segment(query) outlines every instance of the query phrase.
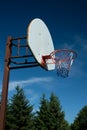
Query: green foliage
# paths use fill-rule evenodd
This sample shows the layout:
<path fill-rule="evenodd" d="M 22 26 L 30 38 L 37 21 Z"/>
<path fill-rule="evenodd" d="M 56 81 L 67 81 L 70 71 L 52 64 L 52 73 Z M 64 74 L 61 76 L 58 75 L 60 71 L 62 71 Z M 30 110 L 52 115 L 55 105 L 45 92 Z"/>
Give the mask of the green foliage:
<path fill-rule="evenodd" d="M 11 99 L 11 104 L 10 102 L 7 108 L 7 112 L 6 123 L 6 130 L 33 130 L 33 116 L 32 112 L 33 108 L 29 103 L 29 102 L 26 98 L 24 94 L 24 93 L 23 89 L 22 89 L 17 86 L 16 89 L 16 95 L 15 93 Z"/>
<path fill-rule="evenodd" d="M 44 93 L 40 101 L 40 105 L 39 109 L 36 113 L 36 115 L 32 114 L 33 106 L 29 104 L 29 102 L 26 98 L 24 94 L 24 93 L 23 89 L 22 89 L 17 86 L 16 88 L 16 92 L 11 99 L 11 100 L 7 105 L 6 122 L 6 126 L 5 130 L 70 130 L 70 127 L 68 123 L 65 119 L 65 115 L 63 110 L 62 112 L 62 107 L 61 107 L 59 99 L 52 93 L 49 100 L 47 99 L 46 98 Z M 86 106 L 82 108 L 82 109 L 79 113 L 75 119 L 73 124 L 71 124 L 71 130 L 87 130 L 87 106 Z"/>
<path fill-rule="evenodd" d="M 36 129 L 34 130 L 69 130 L 69 126 L 67 122 L 65 121 L 64 117 L 64 113 L 61 109 L 60 103 L 57 97 L 52 93 L 50 99 L 50 101 L 48 101 L 45 97 L 45 96 L 44 94 L 41 100 L 41 104 L 40 109 L 37 113 L 36 119 L 35 121 L 36 123 L 35 122 L 35 127 Z"/>
<path fill-rule="evenodd" d="M 74 121 L 74 122 L 71 126 L 71 130 L 87 130 L 87 106 L 84 106 L 81 111 L 80 111 L 78 115 Z"/>
<path fill-rule="evenodd" d="M 52 93 L 50 98 L 49 107 L 49 113 L 50 113 L 49 117 L 49 121 L 50 123 L 48 124 L 51 124 L 50 129 L 53 130 L 68 130 L 69 128 L 68 129 L 68 124 L 65 120 L 64 118 L 65 116 L 64 112 L 62 111 L 62 107 L 61 107 L 59 99 Z"/>
<path fill-rule="evenodd" d="M 41 101 L 40 111 L 37 111 L 37 115 L 35 119 L 35 130 L 49 130 L 47 129 L 48 119 L 48 102 L 46 98 L 45 99 L 45 95 L 43 95 Z"/>

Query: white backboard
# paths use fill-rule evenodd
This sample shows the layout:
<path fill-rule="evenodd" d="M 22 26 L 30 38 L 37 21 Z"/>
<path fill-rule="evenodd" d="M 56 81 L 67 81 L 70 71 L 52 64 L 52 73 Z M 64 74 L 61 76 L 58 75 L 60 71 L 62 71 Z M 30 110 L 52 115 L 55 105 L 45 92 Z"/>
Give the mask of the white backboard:
<path fill-rule="evenodd" d="M 54 47 L 53 43 L 52 38 L 48 29 L 46 25 L 41 19 L 37 18 L 33 20 L 32 20 L 28 27 L 27 37 L 28 45 L 32 52 L 35 58 L 39 64 L 47 70 L 51 70 L 55 69 L 55 64 L 47 64 L 47 66 L 43 66 L 42 61 L 42 56 L 48 55 L 52 52 L 54 51 Z"/>

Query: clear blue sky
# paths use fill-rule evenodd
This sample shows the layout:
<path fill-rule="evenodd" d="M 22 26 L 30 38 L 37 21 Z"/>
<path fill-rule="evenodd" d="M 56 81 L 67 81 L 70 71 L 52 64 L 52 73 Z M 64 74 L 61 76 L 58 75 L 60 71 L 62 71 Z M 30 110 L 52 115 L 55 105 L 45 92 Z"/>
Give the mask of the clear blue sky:
<path fill-rule="evenodd" d="M 31 20 L 35 18 L 41 18 L 47 25 L 49 29 L 52 36 L 55 48 L 56 49 L 62 49 L 64 48 L 73 49 L 77 52 L 78 56 L 78 57 L 73 64 L 68 78 L 64 78 L 57 77 L 56 71 L 49 71 L 49 72 L 44 70 L 40 67 L 24 69 L 12 71 L 10 73 L 9 92 L 8 94 L 10 98 L 13 95 L 15 88 L 18 85 L 23 88 L 27 97 L 34 106 L 35 111 L 39 106 L 40 97 L 41 97 L 44 92 L 49 99 L 51 92 L 53 92 L 59 97 L 62 108 L 63 109 L 65 113 L 65 117 L 69 123 L 73 122 L 79 111 L 83 106 L 87 105 L 87 51 L 87 4 L 86 0 L 60 0 L 62 1 L 56 0 L 31 0 L 33 1 L 25 0 L 20 1 L 16 0 L 14 1 L 10 0 L 6 1 L 6 0 L 0 2 L 0 92 L 1 90 L 3 75 L 4 66 L 5 44 L 8 36 L 10 35 L 13 37 L 19 37 L 23 36 L 27 34 L 27 27 Z"/>

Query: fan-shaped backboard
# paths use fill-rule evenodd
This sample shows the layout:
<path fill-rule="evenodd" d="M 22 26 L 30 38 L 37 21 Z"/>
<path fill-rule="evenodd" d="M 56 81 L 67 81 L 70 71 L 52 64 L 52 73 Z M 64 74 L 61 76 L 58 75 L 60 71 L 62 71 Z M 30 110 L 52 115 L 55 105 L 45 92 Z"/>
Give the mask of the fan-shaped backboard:
<path fill-rule="evenodd" d="M 54 47 L 52 39 L 49 31 L 45 23 L 40 19 L 36 18 L 37 19 L 32 20 L 28 27 L 28 33 L 27 35 L 28 45 L 32 52 L 35 58 L 39 64 L 47 70 L 51 70 L 55 69 L 55 64 L 47 64 L 47 66 L 43 66 L 45 65 L 41 64 L 42 62 L 42 56 L 48 55 L 52 52 L 54 51 Z"/>

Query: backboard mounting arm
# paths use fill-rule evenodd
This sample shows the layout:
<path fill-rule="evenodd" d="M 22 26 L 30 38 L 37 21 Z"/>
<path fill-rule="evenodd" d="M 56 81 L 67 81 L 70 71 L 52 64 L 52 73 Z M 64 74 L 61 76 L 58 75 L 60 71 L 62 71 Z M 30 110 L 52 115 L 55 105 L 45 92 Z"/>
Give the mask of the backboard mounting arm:
<path fill-rule="evenodd" d="M 10 70 L 13 69 L 27 68 L 39 66 L 38 62 L 37 62 L 32 53 L 31 50 L 30 50 L 28 45 L 26 41 L 28 40 L 26 40 L 27 38 L 25 35 L 24 37 L 12 38 L 11 42 L 12 50 L 12 54 L 13 52 L 13 47 L 16 48 L 16 54 L 15 55 L 11 55 L 9 59 L 10 63 L 9 68 Z M 25 53 L 22 51 L 21 50 L 21 49 L 25 49 Z M 23 41 L 21 44 L 22 39 Z"/>

